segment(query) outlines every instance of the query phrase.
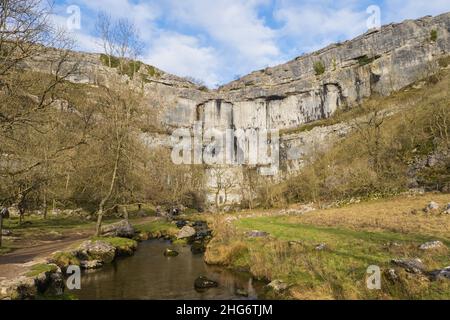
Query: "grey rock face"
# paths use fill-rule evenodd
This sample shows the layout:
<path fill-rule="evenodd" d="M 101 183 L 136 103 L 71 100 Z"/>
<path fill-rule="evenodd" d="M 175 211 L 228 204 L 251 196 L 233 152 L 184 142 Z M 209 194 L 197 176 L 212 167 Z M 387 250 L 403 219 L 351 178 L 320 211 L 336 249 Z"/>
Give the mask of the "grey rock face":
<path fill-rule="evenodd" d="M 80 267 L 87 270 L 92 270 L 100 268 L 103 266 L 103 262 L 99 260 L 82 260 L 84 261 L 80 261 Z"/>
<path fill-rule="evenodd" d="M 433 201 L 431 202 L 426 206 L 425 211 L 426 212 L 431 213 L 429 212 L 434 212 L 438 210 L 439 210 L 439 204 L 437 204 L 437 203 Z"/>
<path fill-rule="evenodd" d="M 133 238 L 134 234 L 135 234 L 135 230 L 131 224 L 126 220 L 125 220 L 120 221 L 120 222 L 108 225 L 102 227 L 102 235 L 110 237 L 118 237 L 129 238 Z"/>
<path fill-rule="evenodd" d="M 279 292 L 285 291 L 288 287 L 288 285 L 284 282 L 281 280 L 274 280 L 267 285 L 267 286 L 276 292 L 281 293 Z"/>
<path fill-rule="evenodd" d="M 78 254 L 82 260 L 98 260 L 104 263 L 109 263 L 113 261 L 115 257 L 116 249 L 115 247 L 103 241 L 93 241 L 89 240 L 82 243 L 78 249 Z"/>
<path fill-rule="evenodd" d="M 323 49 L 300 57 L 281 65 L 254 72 L 217 90 L 206 90 L 186 80 L 145 65 L 140 68 L 138 77 L 131 79 L 125 75 L 120 75 L 116 69 L 107 67 L 101 63 L 99 54 L 72 53 L 68 66 L 81 60 L 81 71 L 68 80 L 77 83 L 106 84 L 118 81 L 133 87 L 144 89 L 145 103 L 153 111 L 155 118 L 149 124 L 150 129 L 141 135 L 148 148 L 166 147 L 171 149 L 175 143 L 170 134 L 178 128 L 192 128 L 195 122 L 201 123 L 204 129 L 210 128 L 239 130 L 260 129 L 291 130 L 313 121 L 330 117 L 339 109 L 345 106 L 351 107 L 357 105 L 364 99 L 374 95 L 386 96 L 432 74 L 437 71 L 439 59 L 450 54 L 450 12 L 434 17 L 427 17 L 384 26 L 378 30 L 372 30 L 352 40 L 330 45 Z M 294 134 L 282 135 L 280 150 L 282 172 L 275 177 L 281 179 L 284 173 L 290 174 L 300 169 L 306 156 L 318 146 L 325 148 L 350 131 L 350 126 L 341 124 Z M 58 56 L 58 50 L 48 49 L 43 56 L 34 57 L 28 64 L 28 68 L 49 73 L 49 61 L 54 61 Z M 226 169 L 238 184 L 244 180 L 242 167 L 230 167 Z M 238 189 L 229 191 L 227 204 L 238 203 L 242 200 L 242 192 Z M 212 169 L 205 172 L 207 186 L 214 184 Z M 323 64 L 325 71 L 317 75 L 314 66 L 317 62 Z M 437 31 L 438 37 L 436 41 L 431 40 L 431 31 Z M 209 202 L 214 203 L 214 195 L 210 193 L 206 195 Z"/>
<path fill-rule="evenodd" d="M 450 266 L 440 270 L 439 270 L 434 274 L 436 279 L 446 279 L 450 280 Z"/>
<path fill-rule="evenodd" d="M 35 284 L 35 280 L 33 278 L 22 276 L 11 280 L 9 280 L 0 282 L 0 299 L 10 298 L 9 299 L 17 300 L 32 299 L 37 293 L 37 288 Z"/>
<path fill-rule="evenodd" d="M 398 266 L 402 268 L 411 273 L 417 274 L 421 274 L 425 269 L 425 267 L 420 259 L 395 259 L 391 261 L 393 264 Z"/>
<path fill-rule="evenodd" d="M 196 232 L 196 231 L 193 227 L 189 226 L 184 226 L 179 232 L 177 235 L 177 239 L 182 239 L 189 238 L 195 236 Z"/>
<path fill-rule="evenodd" d="M 421 245 L 420 246 L 419 248 L 422 250 L 428 250 L 441 248 L 445 245 L 440 241 L 431 241 L 433 242 L 428 242 Z"/>
<path fill-rule="evenodd" d="M 248 237 L 255 238 L 264 238 L 269 236 L 269 234 L 268 233 L 263 231 L 254 230 L 246 233 Z"/>

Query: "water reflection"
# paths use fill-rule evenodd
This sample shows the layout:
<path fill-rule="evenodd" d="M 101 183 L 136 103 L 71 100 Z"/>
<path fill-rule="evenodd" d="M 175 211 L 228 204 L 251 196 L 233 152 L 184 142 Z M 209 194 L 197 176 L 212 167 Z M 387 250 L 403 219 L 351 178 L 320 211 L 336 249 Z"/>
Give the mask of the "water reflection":
<path fill-rule="evenodd" d="M 192 255 L 189 247 L 173 247 L 166 241 L 153 240 L 141 243 L 135 256 L 118 260 L 114 263 L 99 270 L 83 274 L 81 285 L 83 290 L 72 292 L 80 299 L 199 299 L 203 300 L 212 299 L 256 299 L 261 297 L 258 293 L 262 292 L 263 284 L 252 279 L 249 275 L 232 272 L 223 268 L 206 266 L 201 255 Z M 194 282 L 197 277 L 203 275 L 219 283 L 218 287 L 199 292 L 194 289 Z M 176 257 L 164 257 L 163 252 L 168 247 L 175 248 L 180 254 Z M 243 294 L 249 296 L 244 298 Z"/>

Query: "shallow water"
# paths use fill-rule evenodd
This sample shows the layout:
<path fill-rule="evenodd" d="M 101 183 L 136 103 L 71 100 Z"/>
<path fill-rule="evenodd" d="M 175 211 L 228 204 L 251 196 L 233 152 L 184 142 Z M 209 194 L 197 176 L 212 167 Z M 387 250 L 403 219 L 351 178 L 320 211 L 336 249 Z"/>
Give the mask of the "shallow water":
<path fill-rule="evenodd" d="M 155 240 L 142 242 L 134 256 L 120 259 L 110 265 L 96 271 L 84 273 L 81 280 L 81 290 L 68 292 L 82 299 L 198 299 L 202 300 L 213 299 L 261 299 L 263 283 L 255 281 L 247 274 L 232 272 L 223 268 L 208 266 L 204 263 L 202 255 L 193 255 L 188 246 L 172 246 L 169 241 Z M 194 289 L 194 282 L 197 277 L 202 275 L 219 283 L 219 287 L 209 289 L 203 292 L 199 292 Z M 177 250 L 180 254 L 176 257 L 166 257 L 162 254 L 167 247 Z M 249 293 L 248 298 L 236 295 L 236 289 L 243 289 Z"/>

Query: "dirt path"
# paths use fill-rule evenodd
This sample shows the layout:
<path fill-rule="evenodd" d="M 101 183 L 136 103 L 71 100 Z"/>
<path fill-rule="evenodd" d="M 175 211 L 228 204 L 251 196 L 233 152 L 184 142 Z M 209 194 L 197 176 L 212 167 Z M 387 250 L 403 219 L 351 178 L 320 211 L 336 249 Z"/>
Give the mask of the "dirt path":
<path fill-rule="evenodd" d="M 61 240 L 57 240 L 26 248 L 18 249 L 11 253 L 0 256 L 0 280 L 10 279 L 19 276 L 29 269 L 27 268 L 33 264 L 43 261 L 51 254 L 56 251 L 62 250 L 76 243 L 89 237 L 91 234 L 83 233 L 78 234 L 73 234 L 68 236 Z"/>
<path fill-rule="evenodd" d="M 4 255 L 0 255 L 0 280 L 10 279 L 19 276 L 28 270 L 31 265 L 42 262 L 54 252 L 65 249 L 81 241 L 90 238 L 94 233 L 94 227 L 89 227 L 85 232 L 70 232 L 64 235 L 64 238 L 60 240 L 44 241 L 40 244 L 29 247 L 20 248 L 10 253 Z M 138 225 L 156 220 L 154 217 L 145 217 L 147 218 L 138 219 L 130 222 L 134 225 Z"/>

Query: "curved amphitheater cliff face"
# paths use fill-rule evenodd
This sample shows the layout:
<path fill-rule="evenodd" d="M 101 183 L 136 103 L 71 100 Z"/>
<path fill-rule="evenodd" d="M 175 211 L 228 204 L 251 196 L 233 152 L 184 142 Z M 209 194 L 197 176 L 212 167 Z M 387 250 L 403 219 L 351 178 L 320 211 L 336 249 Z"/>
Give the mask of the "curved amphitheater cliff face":
<path fill-rule="evenodd" d="M 214 128 L 237 130 L 265 129 L 284 130 L 294 129 L 306 123 L 329 117 L 337 110 L 345 106 L 351 107 L 374 94 L 385 96 L 431 74 L 435 69 L 438 59 L 450 53 L 450 12 L 434 17 L 428 17 L 385 26 L 378 30 L 372 30 L 352 40 L 329 46 L 319 51 L 299 57 L 285 64 L 255 72 L 215 90 L 201 88 L 186 80 L 169 74 L 150 66 L 141 67 L 139 80 L 131 80 L 125 75 L 119 75 L 116 70 L 103 65 L 98 54 L 73 53 L 73 60 L 81 60 L 80 74 L 69 79 L 76 83 L 90 83 L 107 82 L 115 78 L 130 84 L 143 87 L 149 108 L 154 108 L 156 130 L 142 134 L 150 148 L 161 146 L 174 147 L 170 133 L 179 128 L 192 128 L 196 122 L 203 124 L 203 129 Z M 348 132 L 349 128 L 342 123 L 334 126 L 318 128 L 311 131 L 280 136 L 281 169 L 273 179 L 279 179 L 300 169 L 303 157 L 317 145 L 324 147 Z M 242 193 L 239 186 L 243 178 L 243 166 L 220 166 L 226 176 L 234 182 L 234 187 L 221 197 L 231 203 L 240 201 Z M 216 193 L 211 190 L 218 186 L 214 166 L 207 170 L 207 184 L 210 188 L 209 201 L 214 202 Z M 47 72 L 49 56 L 33 59 L 32 68 Z M 437 38 L 431 37 L 436 32 Z"/>

